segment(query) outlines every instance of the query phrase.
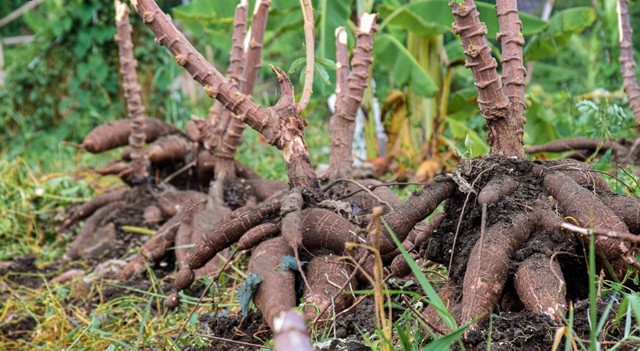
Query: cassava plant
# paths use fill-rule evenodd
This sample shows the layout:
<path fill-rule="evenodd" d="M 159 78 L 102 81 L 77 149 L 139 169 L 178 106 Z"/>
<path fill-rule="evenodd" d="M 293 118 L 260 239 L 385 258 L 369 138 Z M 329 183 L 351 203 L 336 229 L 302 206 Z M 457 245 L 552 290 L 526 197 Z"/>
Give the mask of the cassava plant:
<path fill-rule="evenodd" d="M 463 162 L 454 176 L 459 189 L 445 205 L 445 220 L 439 231 L 430 238 L 427 250 L 429 258 L 449 265 L 449 280 L 442 290 L 442 296 L 460 323 L 472 323 L 467 335 L 480 328 L 492 311 L 527 309 L 535 313 L 546 315 L 557 323 L 561 323 L 567 310 L 567 300 L 581 299 L 579 284 L 565 280 L 565 275 L 576 275 L 577 265 L 584 264 L 582 253 L 584 235 L 595 235 L 596 250 L 611 279 L 622 279 L 629 271 L 628 266 L 637 266 L 634 247 L 629 241 L 638 242 L 637 238 L 628 232 L 636 230 L 633 221 L 619 203 L 626 202 L 628 206 L 637 206 L 637 199 L 612 194 L 604 180 L 586 166 L 577 162 L 532 163 L 524 159 L 522 140 L 525 71 L 522 60 L 523 41 L 516 0 L 496 1 L 499 29 L 497 36 L 502 48 L 502 77 L 496 72 L 497 65 L 486 42 L 486 27 L 479 21 L 478 12 L 472 0 L 449 2 L 455 18 L 454 33 L 459 34 L 466 57 L 465 65 L 472 70 L 478 93 L 478 103 L 487 123 L 491 155 L 485 158 Z M 427 307 L 425 316 L 433 325 L 447 329 L 435 310 Z M 565 233 L 561 228 L 572 228 L 563 218 L 590 230 Z"/>

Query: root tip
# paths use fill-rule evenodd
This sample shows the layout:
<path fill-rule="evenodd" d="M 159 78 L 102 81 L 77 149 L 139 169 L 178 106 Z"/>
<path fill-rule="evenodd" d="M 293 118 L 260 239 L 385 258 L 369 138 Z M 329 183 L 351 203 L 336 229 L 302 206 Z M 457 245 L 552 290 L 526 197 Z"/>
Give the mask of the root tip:
<path fill-rule="evenodd" d="M 167 297 L 166 303 L 169 309 L 173 309 L 177 308 L 180 304 L 180 298 L 177 291 L 173 292 Z"/>
<path fill-rule="evenodd" d="M 188 268 L 190 267 L 182 266 L 184 267 L 181 267 L 175 280 L 174 285 L 178 290 L 182 290 L 187 288 L 192 284 L 195 279 L 195 275 L 192 269 Z"/>

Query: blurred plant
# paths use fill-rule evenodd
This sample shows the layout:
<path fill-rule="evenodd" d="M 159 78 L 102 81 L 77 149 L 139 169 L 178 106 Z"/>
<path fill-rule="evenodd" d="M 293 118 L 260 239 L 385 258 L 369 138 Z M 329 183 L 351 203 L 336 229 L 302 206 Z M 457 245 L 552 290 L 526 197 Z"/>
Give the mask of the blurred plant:
<path fill-rule="evenodd" d="M 119 95 L 117 51 L 113 39 L 115 32 L 112 3 L 96 0 L 76 0 L 64 2 L 49 0 L 22 17 L 23 25 L 8 34 L 33 33 L 36 39 L 30 44 L 6 50 L 7 74 L 5 85 L 0 88 L 0 122 L 4 127 L 0 133 L 0 138 L 12 140 L 1 144 L 0 151 L 6 149 L 10 157 L 31 152 L 36 160 L 39 150 L 46 150 L 59 145 L 61 139 L 77 143 L 92 127 L 105 121 L 122 118 L 125 114 L 123 100 Z M 169 68 L 154 71 L 152 67 L 174 67 L 167 64 L 171 59 L 154 44 L 147 30 L 138 30 L 139 38 L 133 39 L 141 44 L 136 46 L 136 56 L 140 57 L 140 72 L 149 115 L 176 120 L 180 116 L 186 117 L 185 112 L 176 108 L 175 101 L 181 97 L 170 89 L 179 71 Z"/>

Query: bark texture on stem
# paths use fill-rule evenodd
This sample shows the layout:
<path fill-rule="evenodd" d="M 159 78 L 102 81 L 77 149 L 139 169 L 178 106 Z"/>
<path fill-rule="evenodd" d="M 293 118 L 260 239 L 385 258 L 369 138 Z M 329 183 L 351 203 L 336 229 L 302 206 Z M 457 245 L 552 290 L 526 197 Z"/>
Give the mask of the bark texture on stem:
<path fill-rule="evenodd" d="M 291 185 L 304 188 L 307 194 L 320 198 L 322 193 L 309 158 L 308 149 L 304 140 L 304 122 L 297 113 L 293 99 L 293 88 L 289 79 L 281 69 L 274 69 L 278 77 L 282 93 L 281 98 L 275 106 L 267 109 L 263 109 L 235 87 L 233 83 L 225 79 L 221 73 L 203 57 L 181 33 L 173 25 L 169 16 L 162 12 L 154 0 L 131 0 L 137 12 L 142 18 L 145 24 L 154 32 L 157 42 L 167 48 L 174 56 L 177 63 L 185 68 L 198 83 L 204 86 L 206 93 L 212 98 L 216 99 L 234 113 L 234 117 L 246 123 L 265 137 L 269 143 L 280 149 L 287 165 L 287 170 Z"/>
<path fill-rule="evenodd" d="M 634 52 L 632 42 L 632 30 L 631 26 L 627 0 L 619 0 L 617 9 L 619 24 L 619 33 L 621 73 L 623 80 L 623 86 L 629 100 L 630 109 L 632 110 L 637 124 L 640 124 L 640 89 L 636 75 L 636 63 L 634 57 Z"/>
<path fill-rule="evenodd" d="M 230 54 L 230 64 L 228 68 L 228 74 L 232 82 L 238 87 L 242 79 L 244 68 L 244 42 L 246 35 L 246 31 L 248 7 L 247 1 L 245 0 L 240 2 L 236 8 L 234 19 L 234 24 L 232 38 L 232 46 Z M 218 154 L 221 150 L 224 144 L 223 137 L 232 120 L 231 112 L 223 107 L 220 103 L 216 102 L 209 112 L 209 127 L 215 132 L 211 133 L 209 144 L 212 152 Z M 223 173 L 228 172 L 232 173 L 233 169 L 228 170 L 222 170 Z M 215 167 L 216 173 L 222 167 Z"/>
<path fill-rule="evenodd" d="M 511 104 L 511 114 L 510 118 L 514 120 L 514 125 L 518 127 L 518 138 L 522 141 L 523 127 L 526 122 L 524 115 L 524 111 L 527 107 L 524 101 L 525 91 L 525 84 L 526 70 L 523 63 L 523 55 L 522 48 L 525 42 L 522 33 L 522 23 L 519 18 L 518 13 L 517 0 L 498 0 L 496 3 L 499 28 L 499 32 L 496 38 L 501 42 L 502 60 L 502 76 L 503 92 L 508 98 Z"/>
<path fill-rule="evenodd" d="M 478 92 L 478 104 L 481 112 L 487 121 L 488 139 L 492 153 L 500 153 L 510 156 L 522 157 L 523 153 L 522 135 L 514 118 L 511 118 L 511 111 L 509 99 L 503 92 L 501 79 L 496 70 L 497 62 L 491 55 L 491 50 L 488 46 L 486 39 L 487 29 L 485 24 L 480 22 L 478 10 L 473 0 L 465 0 L 464 4 L 450 3 L 455 21 L 453 27 L 453 32 L 460 35 L 466 57 L 465 66 L 471 69 Z"/>
<path fill-rule="evenodd" d="M 131 126 L 131 132 L 129 135 L 129 144 L 131 151 L 131 155 L 134 181 L 148 178 L 148 172 L 149 162 L 144 151 L 144 146 L 146 137 L 144 123 L 144 108 L 141 98 L 141 89 L 138 82 L 136 70 L 137 64 L 133 51 L 132 32 L 132 27 L 129 21 L 129 10 L 128 5 L 123 3 L 118 0 L 114 1 L 116 14 L 115 19 L 117 29 L 115 39 L 118 45 L 120 64 L 120 71 L 123 81 L 124 94 L 127 104 L 127 108 Z"/>
<path fill-rule="evenodd" d="M 353 70 L 349 75 L 343 92 L 343 86 L 338 86 L 340 90 L 336 104 L 336 112 L 330 119 L 331 148 L 329 168 L 329 178 L 333 180 L 343 178 L 352 179 L 352 144 L 357 112 L 361 104 L 367 84 L 369 75 L 369 69 L 373 61 L 372 53 L 373 35 L 377 28 L 375 21 L 378 15 L 363 13 L 360 19 L 360 24 L 358 28 L 356 46 L 353 53 L 352 66 Z M 340 41 L 340 32 L 338 31 L 338 41 Z M 346 39 L 343 45 L 346 46 Z"/>
<path fill-rule="evenodd" d="M 347 82 L 349 75 L 349 70 L 348 37 L 344 27 L 338 27 L 335 32 L 336 38 L 336 65 L 337 69 L 336 90 L 336 103 L 344 99 L 344 96 L 347 90 Z"/>
<path fill-rule="evenodd" d="M 248 40 L 248 45 L 244 51 L 244 57 L 240 57 L 243 67 L 237 76 L 240 83 L 240 92 L 248 96 L 252 95 L 259 71 L 262 66 L 262 60 L 261 60 L 264 36 L 266 28 L 271 0 L 263 0 L 256 4 L 256 9 L 253 18 Z M 238 149 L 242 143 L 242 134 L 247 125 L 239 120 L 229 117 L 232 111 L 224 110 L 222 120 L 229 119 L 229 121 L 224 127 L 221 140 L 216 151 L 216 156 L 222 158 L 233 159 Z M 241 43 L 236 43 L 234 38 L 234 48 Z M 227 174 L 233 174 L 233 170 L 229 170 Z M 217 175 L 215 179 L 220 179 Z"/>

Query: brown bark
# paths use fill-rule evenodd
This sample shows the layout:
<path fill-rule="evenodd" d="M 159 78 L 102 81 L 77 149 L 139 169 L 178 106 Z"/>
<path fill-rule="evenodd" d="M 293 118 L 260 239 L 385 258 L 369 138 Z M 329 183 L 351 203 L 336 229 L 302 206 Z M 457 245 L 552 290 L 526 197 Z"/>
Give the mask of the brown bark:
<path fill-rule="evenodd" d="M 246 123 L 264 136 L 268 142 L 281 150 L 287 166 L 288 174 L 292 186 L 299 186 L 306 190 L 309 195 L 319 198 L 323 196 L 309 158 L 308 149 L 304 140 L 304 122 L 296 111 L 292 85 L 285 73 L 279 69 L 274 69 L 279 81 L 282 93 L 282 97 L 273 108 L 264 109 L 252 102 L 248 97 L 237 89 L 232 82 L 226 80 L 218 70 L 205 59 L 175 27 L 168 16 L 162 12 L 153 0 L 131 0 L 137 13 L 141 16 L 145 24 L 154 32 L 157 42 L 166 47 L 174 56 L 177 63 L 185 68 L 197 82 L 204 86 L 207 94 L 221 102 L 223 106 L 234 113 L 234 117 Z"/>
<path fill-rule="evenodd" d="M 562 152 L 574 150 L 600 150 L 604 151 L 612 148 L 617 157 L 624 157 L 629 151 L 622 145 L 616 142 L 608 140 L 604 141 L 578 137 L 575 138 L 572 138 L 553 141 L 546 144 L 527 147 L 526 152 L 530 154 L 540 152 Z"/>
<path fill-rule="evenodd" d="M 336 90 L 336 102 L 343 100 L 348 88 L 347 83 L 350 68 L 349 65 L 348 42 L 348 36 L 344 27 L 338 27 L 336 30 L 336 65 L 337 69 Z"/>
<path fill-rule="evenodd" d="M 263 0 L 258 3 L 252 20 L 251 29 L 247 48 L 244 57 L 232 57 L 232 63 L 241 64 L 241 69 L 234 68 L 230 71 L 232 79 L 236 78 L 239 82 L 240 92 L 248 96 L 252 95 L 259 71 L 262 66 L 262 55 L 263 43 L 271 0 Z M 239 147 L 242 143 L 242 136 L 243 132 L 246 127 L 245 123 L 232 117 L 228 122 L 222 135 L 222 139 L 219 144 L 216 150 L 216 156 L 220 158 L 233 159 Z M 219 167 L 216 167 L 216 179 L 222 179 L 227 175 L 233 175 L 233 171 L 232 167 L 232 163 L 228 162 Z M 232 55 L 242 54 L 238 45 L 242 45 L 243 40 L 239 42 L 234 41 Z M 229 119 L 231 112 L 226 108 L 222 114 L 222 120 Z"/>
<path fill-rule="evenodd" d="M 522 33 L 522 24 L 518 15 L 517 0 L 498 0 L 496 3 L 499 28 L 500 32 L 498 33 L 497 38 L 501 43 L 502 59 L 502 81 L 504 94 L 507 96 L 511 103 L 512 113 L 510 118 L 517 119 L 513 122 L 519 123 L 519 133 L 522 133 L 523 127 L 525 120 L 523 112 L 526 107 L 524 100 L 526 70 L 523 63 L 523 55 L 522 48 L 525 42 Z"/>
<path fill-rule="evenodd" d="M 146 137 L 144 127 L 144 108 L 141 98 L 141 89 L 138 82 L 136 70 L 137 64 L 133 51 L 133 44 L 131 36 L 132 32 L 132 28 L 129 22 L 129 6 L 117 0 L 115 0 L 117 33 L 115 39 L 118 45 L 120 60 L 120 71 L 123 81 L 124 94 L 127 104 L 127 108 L 131 125 L 131 132 L 129 136 L 129 143 L 131 150 L 131 155 L 134 181 L 144 179 L 148 177 L 148 172 L 149 162 L 144 151 L 144 146 Z"/>
<path fill-rule="evenodd" d="M 635 118 L 637 124 L 640 124 L 640 89 L 636 75 L 636 63 L 634 57 L 634 52 L 632 43 L 632 30 L 630 22 L 630 18 L 628 8 L 628 0 L 619 0 L 618 5 L 619 35 L 621 72 L 623 80 L 623 86 L 629 100 L 629 104 Z"/>
<path fill-rule="evenodd" d="M 353 54 L 352 65 L 353 69 L 347 80 L 346 91 L 342 94 L 342 87 L 338 87 L 340 91 L 336 105 L 336 112 L 330 119 L 331 148 L 329 166 L 329 179 L 334 180 L 343 178 L 352 179 L 353 160 L 352 155 L 352 144 L 357 112 L 360 107 L 368 81 L 370 67 L 373 61 L 371 52 L 373 44 L 373 35 L 377 28 L 376 21 L 377 15 L 362 13 L 360 20 L 360 25 L 357 32 L 357 41 Z"/>
<path fill-rule="evenodd" d="M 517 118 L 513 118 L 509 99 L 503 92 L 501 79 L 496 70 L 497 62 L 491 55 L 491 51 L 486 40 L 487 29 L 485 24 L 480 21 L 478 12 L 473 0 L 465 0 L 463 4 L 458 4 L 451 1 L 450 5 L 455 20 L 453 28 L 453 32 L 460 35 L 466 57 L 465 66 L 471 69 L 478 92 L 478 104 L 481 112 L 486 119 L 488 132 L 488 140 L 491 147 L 491 153 L 501 153 L 508 156 L 523 157 L 522 124 Z"/>
<path fill-rule="evenodd" d="M 228 72 L 231 81 L 237 83 L 236 87 L 240 86 L 244 69 L 244 42 L 246 34 L 247 12 L 247 1 L 241 1 L 236 8 L 234 19 L 234 25 L 232 39 L 232 46 L 230 54 L 230 62 Z M 224 108 L 221 103 L 216 102 L 209 112 L 208 120 L 209 124 L 207 127 L 215 131 L 210 136 L 210 140 L 209 144 L 214 147 L 214 152 L 219 151 L 220 145 L 224 143 L 222 139 L 230 124 L 233 119 L 230 111 Z M 223 165 L 222 173 L 233 173 L 232 169 L 228 169 Z"/>

